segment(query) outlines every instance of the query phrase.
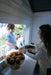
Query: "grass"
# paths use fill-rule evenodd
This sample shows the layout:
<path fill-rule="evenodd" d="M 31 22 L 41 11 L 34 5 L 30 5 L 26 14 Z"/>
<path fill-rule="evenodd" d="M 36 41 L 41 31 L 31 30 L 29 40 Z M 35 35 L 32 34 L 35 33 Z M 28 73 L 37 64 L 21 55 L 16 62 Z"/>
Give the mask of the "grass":
<path fill-rule="evenodd" d="M 0 39 L 0 46 L 5 45 L 6 44 L 6 40 L 2 39 Z"/>

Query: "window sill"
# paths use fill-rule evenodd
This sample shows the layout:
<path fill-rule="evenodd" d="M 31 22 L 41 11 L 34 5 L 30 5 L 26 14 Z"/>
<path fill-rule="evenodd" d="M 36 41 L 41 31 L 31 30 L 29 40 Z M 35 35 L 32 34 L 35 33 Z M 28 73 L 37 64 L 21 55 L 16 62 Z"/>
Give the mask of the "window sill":
<path fill-rule="evenodd" d="M 4 62 L 5 60 L 6 59 L 2 59 L 0 62 L 0 64 Z"/>

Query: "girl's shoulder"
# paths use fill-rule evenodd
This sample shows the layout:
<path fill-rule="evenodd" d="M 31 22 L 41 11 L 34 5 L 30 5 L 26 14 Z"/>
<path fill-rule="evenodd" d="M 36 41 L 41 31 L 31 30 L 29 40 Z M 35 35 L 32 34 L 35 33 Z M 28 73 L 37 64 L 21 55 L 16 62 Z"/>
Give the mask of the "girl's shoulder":
<path fill-rule="evenodd" d="M 45 50 L 47 53 L 47 50 L 44 44 L 44 42 L 40 42 L 38 48 L 39 49 L 44 52 Z"/>

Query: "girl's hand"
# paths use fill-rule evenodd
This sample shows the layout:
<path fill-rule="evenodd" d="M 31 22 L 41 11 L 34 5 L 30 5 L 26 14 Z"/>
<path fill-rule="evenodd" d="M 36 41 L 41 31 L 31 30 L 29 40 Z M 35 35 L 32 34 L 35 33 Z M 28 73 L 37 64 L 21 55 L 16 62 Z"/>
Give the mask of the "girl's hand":
<path fill-rule="evenodd" d="M 26 54 L 26 51 L 25 50 L 21 51 Z"/>
<path fill-rule="evenodd" d="M 28 52 L 32 52 L 32 49 L 29 49 Z"/>

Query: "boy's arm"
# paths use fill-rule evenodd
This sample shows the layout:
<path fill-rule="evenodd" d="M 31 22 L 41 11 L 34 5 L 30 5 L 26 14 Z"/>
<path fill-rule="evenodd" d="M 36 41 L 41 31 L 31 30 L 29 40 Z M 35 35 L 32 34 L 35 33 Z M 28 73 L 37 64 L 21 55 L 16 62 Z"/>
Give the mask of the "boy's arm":
<path fill-rule="evenodd" d="M 14 45 L 12 45 L 9 41 L 8 39 L 7 42 L 6 40 L 7 45 L 14 47 L 16 46 Z"/>
<path fill-rule="evenodd" d="M 13 48 L 18 49 L 18 47 L 10 43 L 8 39 L 6 42 L 8 46 L 15 47 Z"/>

